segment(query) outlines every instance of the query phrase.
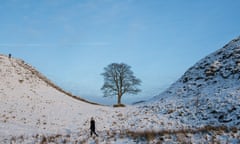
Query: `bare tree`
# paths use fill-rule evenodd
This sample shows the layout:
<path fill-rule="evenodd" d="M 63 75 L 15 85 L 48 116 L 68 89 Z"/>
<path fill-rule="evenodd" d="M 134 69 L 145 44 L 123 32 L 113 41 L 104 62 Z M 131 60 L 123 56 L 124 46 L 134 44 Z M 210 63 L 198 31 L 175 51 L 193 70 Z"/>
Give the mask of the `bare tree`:
<path fill-rule="evenodd" d="M 141 90 L 136 87 L 141 84 L 141 80 L 136 78 L 130 68 L 132 68 L 126 64 L 122 63 L 118 64 L 119 63 L 113 63 L 104 68 L 104 70 L 105 72 L 101 74 L 104 76 L 104 84 L 101 89 L 103 92 L 105 97 L 110 96 L 117 96 L 117 104 L 120 105 L 121 103 L 121 99 L 124 94 L 136 94 L 141 91 Z"/>

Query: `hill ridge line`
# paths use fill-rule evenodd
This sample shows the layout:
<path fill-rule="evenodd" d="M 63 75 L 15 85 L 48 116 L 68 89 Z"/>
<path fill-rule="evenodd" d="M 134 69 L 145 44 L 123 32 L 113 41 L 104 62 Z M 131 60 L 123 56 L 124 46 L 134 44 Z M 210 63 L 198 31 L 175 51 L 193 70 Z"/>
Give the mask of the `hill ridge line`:
<path fill-rule="evenodd" d="M 91 102 L 87 100 L 84 99 L 72 94 L 71 93 L 64 90 L 60 87 L 55 84 L 40 72 L 35 68 L 29 64 L 24 61 L 25 60 L 19 59 L 15 59 L 17 64 L 25 69 L 30 70 L 28 71 L 32 72 L 32 74 L 36 75 L 38 78 L 42 80 L 47 84 L 57 90 L 61 92 L 74 99 L 84 102 L 95 105 L 102 105 L 94 102 Z M 9 59 L 10 60 L 12 65 L 13 65 L 12 61 Z"/>

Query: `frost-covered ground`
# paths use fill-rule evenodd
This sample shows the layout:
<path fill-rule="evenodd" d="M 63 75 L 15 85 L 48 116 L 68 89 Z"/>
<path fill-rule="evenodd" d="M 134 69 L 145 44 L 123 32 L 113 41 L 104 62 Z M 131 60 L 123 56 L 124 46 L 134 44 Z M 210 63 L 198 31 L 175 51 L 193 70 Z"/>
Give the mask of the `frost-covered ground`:
<path fill-rule="evenodd" d="M 187 71 L 179 80 L 163 93 L 147 102 L 122 108 L 114 108 L 107 106 L 102 106 L 89 103 L 77 99 L 55 86 L 33 68 L 21 60 L 12 58 L 10 59 L 4 55 L 0 55 L 0 143 L 105 143 L 177 143 L 240 143 L 240 87 L 239 83 L 240 75 L 240 39 L 235 39 L 223 48 L 201 60 Z M 99 137 L 90 137 L 89 126 L 89 121 L 92 116 L 96 121 L 96 127 Z"/>
<path fill-rule="evenodd" d="M 175 122 L 168 121 L 164 118 L 160 119 L 154 115 L 146 113 L 141 117 L 138 113 L 136 106 L 128 106 L 125 108 L 114 108 L 106 106 L 95 105 L 80 101 L 69 96 L 52 87 L 52 85 L 38 73 L 34 69 L 29 67 L 24 61 L 12 58 L 10 59 L 4 55 L 0 55 L 0 118 L 0 142 L 5 143 L 15 142 L 18 143 L 40 143 L 45 141 L 59 143 L 80 142 L 86 142 L 86 143 L 98 141 L 101 143 L 112 142 L 125 143 L 125 141 L 129 141 L 129 138 L 125 138 L 125 133 L 130 130 L 132 131 L 150 129 L 154 128 L 156 124 L 161 125 L 171 123 L 171 128 Z M 99 133 L 99 137 L 94 139 L 90 138 L 89 125 L 89 119 L 93 116 L 96 120 L 97 133 Z"/>
<path fill-rule="evenodd" d="M 201 60 L 187 71 L 177 82 L 173 84 L 170 88 L 160 95 L 154 98 L 154 100 L 157 100 L 157 105 L 165 102 L 165 106 L 169 105 L 169 109 L 164 109 L 164 111 L 170 111 L 180 118 L 183 123 L 189 124 L 193 123 L 197 126 L 202 125 L 212 125 L 217 126 L 222 125 L 235 126 L 240 128 L 240 38 L 239 38 L 232 41 L 222 48 L 210 55 Z M 175 100 L 172 98 L 176 98 Z"/>

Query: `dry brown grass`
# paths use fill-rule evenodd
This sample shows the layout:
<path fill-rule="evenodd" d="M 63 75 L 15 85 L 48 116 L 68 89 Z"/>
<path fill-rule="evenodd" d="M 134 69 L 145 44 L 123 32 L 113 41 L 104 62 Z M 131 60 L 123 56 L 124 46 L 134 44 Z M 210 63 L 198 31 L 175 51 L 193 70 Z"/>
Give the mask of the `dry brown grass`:
<path fill-rule="evenodd" d="M 191 129 L 191 128 L 175 130 L 170 130 L 152 131 L 135 131 L 137 132 L 131 131 L 129 131 L 125 134 L 134 139 L 140 138 L 138 137 L 144 138 L 149 142 L 153 140 L 157 137 L 168 136 L 172 135 L 176 136 L 178 142 L 183 143 L 190 143 L 190 139 L 188 135 L 188 134 L 205 133 L 209 132 L 213 132 L 218 135 L 220 135 L 224 133 L 225 132 L 231 132 L 236 133 L 238 132 L 238 128 L 234 127 L 218 126 L 210 126 L 209 125 L 199 128 Z M 212 137 L 212 141 L 216 142 L 216 139 L 213 135 Z"/>
<path fill-rule="evenodd" d="M 112 106 L 116 108 L 119 107 L 125 107 L 125 105 L 123 104 L 116 104 Z"/>

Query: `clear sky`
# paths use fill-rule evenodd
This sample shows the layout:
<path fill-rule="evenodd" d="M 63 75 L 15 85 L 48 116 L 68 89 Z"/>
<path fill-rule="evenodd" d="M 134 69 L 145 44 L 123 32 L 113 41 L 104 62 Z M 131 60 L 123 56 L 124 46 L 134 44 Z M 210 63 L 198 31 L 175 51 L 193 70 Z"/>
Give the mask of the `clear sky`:
<path fill-rule="evenodd" d="M 98 102 L 105 103 L 115 103 L 116 99 L 102 98 L 102 93 L 100 89 L 103 84 L 103 77 L 99 74 L 103 73 L 103 68 L 113 62 L 123 62 L 131 66 L 136 77 L 142 80 L 141 93 L 137 95 L 123 96 L 123 103 L 130 103 L 138 100 L 150 98 L 160 93 L 174 82 L 190 67 L 202 58 L 225 45 L 226 43 L 240 35 L 240 0 L 121 0 L 0 0 L 0 53 L 5 54 L 12 53 L 13 57 L 24 59 L 28 63 L 32 65 L 54 82 L 65 89 L 84 98 Z"/>

